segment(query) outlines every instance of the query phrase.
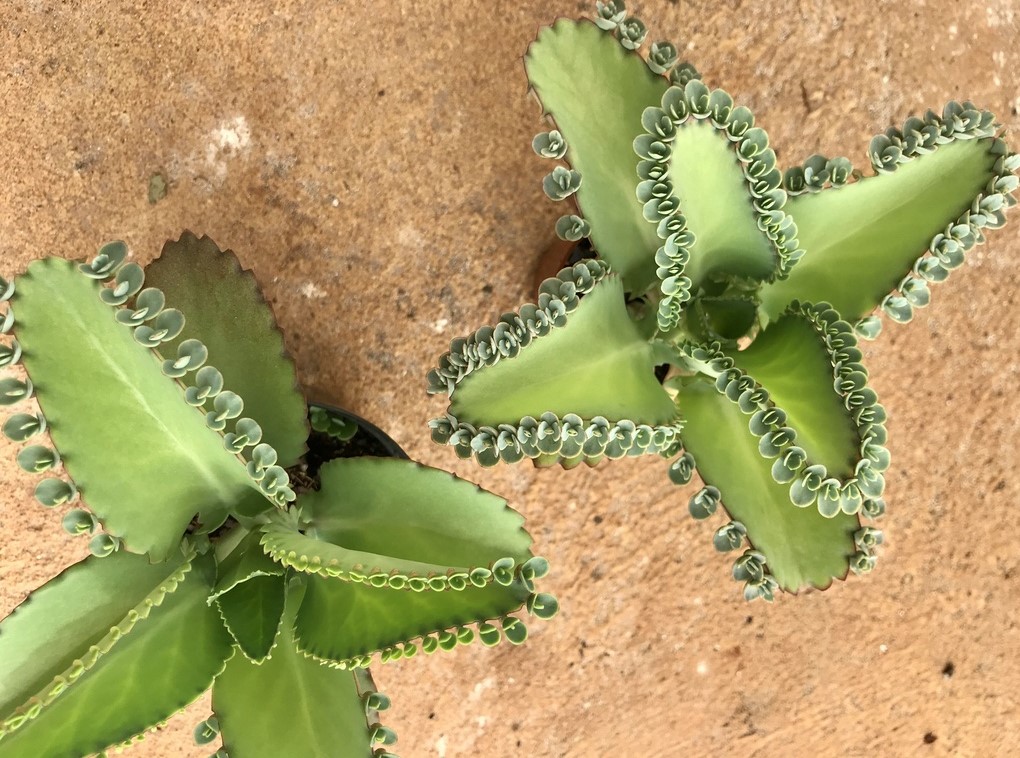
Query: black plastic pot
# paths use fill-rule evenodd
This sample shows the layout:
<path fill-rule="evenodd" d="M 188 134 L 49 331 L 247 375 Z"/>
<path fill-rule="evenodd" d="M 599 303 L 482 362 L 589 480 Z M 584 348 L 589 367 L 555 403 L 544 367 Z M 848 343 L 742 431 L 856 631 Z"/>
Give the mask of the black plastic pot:
<path fill-rule="evenodd" d="M 307 441 L 307 451 L 299 462 L 287 470 L 296 493 L 319 489 L 319 468 L 327 462 L 341 458 L 352 458 L 366 456 L 385 457 L 409 460 L 408 456 L 393 439 L 372 423 L 347 410 L 323 403 L 311 402 L 309 406 L 309 417 L 312 426 Z"/>
<path fill-rule="evenodd" d="M 321 409 L 333 417 L 358 427 L 354 436 L 344 441 L 350 449 L 339 452 L 347 454 L 336 455 L 332 457 L 356 457 L 362 455 L 371 455 L 404 459 L 410 458 L 396 442 L 378 427 L 360 416 L 344 409 L 320 402 L 309 402 L 309 410 Z M 309 438 L 310 451 L 315 442 L 323 443 L 320 436 L 330 437 L 330 435 L 313 429 Z"/>

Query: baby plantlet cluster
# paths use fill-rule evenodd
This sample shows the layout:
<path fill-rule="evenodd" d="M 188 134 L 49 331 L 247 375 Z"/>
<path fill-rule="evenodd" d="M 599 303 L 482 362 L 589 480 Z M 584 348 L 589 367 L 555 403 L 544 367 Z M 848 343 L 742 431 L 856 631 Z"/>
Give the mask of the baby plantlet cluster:
<path fill-rule="evenodd" d="M 644 22 L 628 16 L 622 0 L 597 2 L 595 22 L 562 19 L 541 31 L 525 57 L 528 79 L 553 127 L 532 141 L 536 154 L 559 162 L 542 182 L 546 196 L 574 205 L 554 226 L 557 236 L 572 243 L 587 238 L 598 257 L 575 264 L 541 285 L 538 300 L 453 343 L 428 376 L 428 392 L 450 396 L 448 413 L 430 423 L 433 439 L 484 465 L 523 461 L 568 466 L 649 453 L 673 459 L 668 474 L 679 485 L 698 473 L 705 485 L 688 503 L 694 518 L 709 519 L 722 505 L 730 518 L 712 538 L 718 551 L 742 551 L 732 569 L 747 598 L 772 600 L 777 591 L 829 586 L 834 578 L 872 570 L 883 533 L 868 523 L 884 514 L 884 475 L 889 465 L 885 411 L 871 387 L 858 340 L 878 337 L 882 313 L 896 323 L 908 322 L 989 231 L 1001 227 L 1019 181 L 1020 156 L 1010 152 L 991 113 L 957 101 L 874 136 L 868 147 L 869 171 L 858 170 L 845 158 L 814 155 L 784 171 L 752 112 L 721 89 L 711 89 L 668 41 L 654 43 L 645 59 L 637 51 L 648 34 Z"/>
<path fill-rule="evenodd" d="M 311 480 L 301 465 L 309 435 L 309 412 L 271 312 L 250 272 L 242 271 L 234 255 L 188 232 L 143 271 L 122 243 L 107 244 L 87 265 L 51 258 L 34 262 L 15 280 L 0 279 L 0 403 L 11 408 L 2 433 L 23 446 L 16 457 L 21 467 L 40 476 L 34 495 L 43 506 L 61 510 L 64 529 L 88 537 L 91 556 L 44 584 L 0 624 L 0 756 L 86 755 L 129 741 L 168 718 L 211 686 L 214 715 L 195 731 L 202 744 L 223 737 L 218 756 L 342 755 L 387 757 L 395 736 L 378 718 L 390 701 L 376 690 L 366 667 L 471 643 L 524 642 L 528 632 L 518 610 L 546 619 L 557 610 L 556 598 L 535 588 L 549 566 L 534 554 L 521 517 L 502 499 L 449 474 L 404 459 L 373 457 L 338 458 L 322 465 Z M 344 440 L 355 430 L 325 409 L 312 406 L 314 430 Z"/>

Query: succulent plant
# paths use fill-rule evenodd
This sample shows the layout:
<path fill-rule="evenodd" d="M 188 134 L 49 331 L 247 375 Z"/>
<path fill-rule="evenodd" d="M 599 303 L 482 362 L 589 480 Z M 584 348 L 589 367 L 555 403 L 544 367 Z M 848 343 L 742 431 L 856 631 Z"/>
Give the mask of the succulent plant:
<path fill-rule="evenodd" d="M 527 75 L 553 127 L 532 143 L 539 156 L 563 161 L 546 178 L 543 189 L 552 200 L 576 203 L 556 224 L 556 233 L 568 242 L 588 237 L 597 257 L 569 267 L 542 284 L 537 301 L 455 341 L 428 375 L 428 392 L 450 395 L 448 414 L 431 422 L 433 439 L 484 465 L 525 460 L 568 466 L 648 453 L 674 458 L 668 475 L 682 485 L 697 471 L 705 485 L 688 503 L 692 516 L 708 519 L 722 505 L 731 518 L 712 539 L 719 551 L 744 550 L 732 568 L 748 599 L 772 599 L 777 591 L 829 586 L 833 579 L 872 569 L 882 532 L 861 522 L 884 514 L 884 473 L 889 465 L 885 411 L 869 383 L 858 341 L 878 336 L 881 312 L 894 322 L 906 323 L 989 230 L 1003 226 L 1005 209 L 1014 204 L 1020 156 L 1009 152 L 991 113 L 955 101 L 873 137 L 867 152 L 873 173 L 856 170 L 846 158 L 814 156 L 784 171 L 750 110 L 719 89 L 709 89 L 693 65 L 677 61 L 676 44 L 656 42 L 646 60 L 634 51 L 646 28 L 618 1 L 598 3 L 595 23 L 562 19 L 541 31 L 525 57 Z"/>
<path fill-rule="evenodd" d="M 375 690 L 366 666 L 376 657 L 385 662 L 470 643 L 523 642 L 528 631 L 515 612 L 523 608 L 544 619 L 556 611 L 556 600 L 534 588 L 549 566 L 531 553 L 531 539 L 505 501 L 445 472 L 394 458 L 361 457 L 328 461 L 312 479 L 300 465 L 309 438 L 308 410 L 270 309 L 233 254 L 188 233 L 145 269 L 127 259 L 126 245 L 111 242 L 87 265 L 51 258 L 34 262 L 14 281 L 0 280 L 1 403 L 14 411 L 1 426 L 8 437 L 22 444 L 18 464 L 41 477 L 34 494 L 44 506 L 63 510 L 62 523 L 71 534 L 91 535 L 90 556 L 43 585 L 0 624 L 0 756 L 85 755 L 124 743 L 172 715 L 211 686 L 214 716 L 195 731 L 200 743 L 223 738 L 222 756 L 385 755 L 395 736 L 377 718 L 389 701 Z M 315 408 L 312 426 L 327 434 L 349 439 L 350 426 Z"/>

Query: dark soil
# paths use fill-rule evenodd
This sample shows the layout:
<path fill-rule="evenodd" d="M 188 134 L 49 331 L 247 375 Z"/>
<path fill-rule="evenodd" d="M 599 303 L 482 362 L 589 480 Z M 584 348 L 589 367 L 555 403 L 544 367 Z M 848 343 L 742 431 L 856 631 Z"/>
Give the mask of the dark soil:
<path fill-rule="evenodd" d="M 348 440 L 322 432 L 312 430 L 308 439 L 308 449 L 302 460 L 287 470 L 291 480 L 291 485 L 298 494 L 310 491 L 316 491 L 320 488 L 319 471 L 322 465 L 330 461 L 341 458 L 353 458 L 365 456 L 392 457 L 392 453 L 387 447 L 385 443 L 369 430 L 359 426 L 358 431 Z"/>
<path fill-rule="evenodd" d="M 304 479 L 314 480 L 314 489 L 318 490 L 318 472 L 322 465 L 334 459 L 368 456 L 387 457 L 391 455 L 383 443 L 371 434 L 360 429 L 350 440 L 345 441 L 322 432 L 311 431 L 308 441 L 308 449 L 302 461 L 289 471 L 293 479 L 295 471 Z"/>

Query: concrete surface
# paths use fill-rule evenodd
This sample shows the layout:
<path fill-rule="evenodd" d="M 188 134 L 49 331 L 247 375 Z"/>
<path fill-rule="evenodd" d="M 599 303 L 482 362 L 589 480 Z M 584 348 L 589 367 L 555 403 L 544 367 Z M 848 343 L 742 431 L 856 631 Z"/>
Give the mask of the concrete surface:
<path fill-rule="evenodd" d="M 5 0 L 0 17 L 0 266 L 7 276 L 42 254 L 83 257 L 111 238 L 124 238 L 143 263 L 183 227 L 210 234 L 256 271 L 276 309 L 303 381 L 313 396 L 338 402 L 386 427 L 414 458 L 454 470 L 509 498 L 527 516 L 539 550 L 554 563 L 548 587 L 559 595 L 563 610 L 522 648 L 471 649 L 374 669 L 395 706 L 387 714 L 403 756 L 1011 756 L 1020 746 L 1016 685 L 1020 680 L 1020 540 L 1014 531 L 1020 436 L 1011 388 L 1020 378 L 1017 288 L 1018 219 L 979 249 L 910 326 L 891 328 L 865 352 L 875 385 L 891 415 L 888 544 L 873 576 L 771 605 L 745 604 L 710 541 L 712 529 L 685 516 L 689 491 L 670 486 L 661 460 L 650 458 L 566 473 L 475 468 L 429 442 L 425 422 L 444 407 L 424 394 L 424 373 L 450 340 L 528 298 L 531 269 L 562 209 L 544 199 L 539 182 L 549 165 L 531 155 L 530 137 L 541 128 L 537 104 L 528 96 L 520 58 L 539 25 L 589 9 L 576 1 L 346 3 L 308 0 L 200 2 Z M 817 151 L 863 159 L 869 135 L 952 98 L 971 98 L 1016 131 L 1020 123 L 1020 2 L 675 1 L 632 4 L 659 37 L 673 37 L 707 78 L 753 109 L 787 165 Z M 33 481 L 16 467 L 10 445 L 0 443 L 0 615 L 85 549 L 29 497 Z M 148 756 L 202 756 L 189 734 L 209 708 L 203 700 L 129 754 Z M 167 184 L 166 197 L 150 205 L 150 181 Z"/>

